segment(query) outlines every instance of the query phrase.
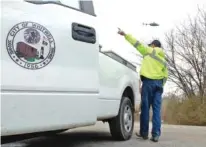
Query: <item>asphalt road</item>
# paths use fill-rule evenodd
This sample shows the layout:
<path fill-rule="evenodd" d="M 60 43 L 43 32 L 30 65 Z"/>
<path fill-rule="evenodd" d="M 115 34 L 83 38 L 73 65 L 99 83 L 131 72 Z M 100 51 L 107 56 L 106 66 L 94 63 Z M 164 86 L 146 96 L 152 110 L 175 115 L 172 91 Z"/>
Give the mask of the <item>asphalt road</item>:
<path fill-rule="evenodd" d="M 109 132 L 108 124 L 106 122 L 105 124 L 101 123 L 97 123 L 95 126 L 87 127 L 80 128 L 71 130 L 56 136 L 48 137 L 42 137 L 30 139 L 25 140 L 12 143 L 3 144 L 2 147 L 104 147 L 160 147 L 206 147 L 206 127 L 186 126 L 163 125 L 162 130 L 162 135 L 158 143 L 154 143 L 149 140 L 144 141 L 144 140 L 137 138 L 134 134 L 131 140 L 123 142 L 113 141 Z M 138 130 L 138 124 L 135 124 L 135 131 Z"/>

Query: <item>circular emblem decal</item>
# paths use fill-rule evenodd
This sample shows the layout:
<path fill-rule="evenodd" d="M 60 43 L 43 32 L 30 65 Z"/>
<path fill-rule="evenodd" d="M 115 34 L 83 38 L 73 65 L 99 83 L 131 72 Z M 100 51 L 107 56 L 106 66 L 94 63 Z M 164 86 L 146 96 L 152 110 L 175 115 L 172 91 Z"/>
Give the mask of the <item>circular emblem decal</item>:
<path fill-rule="evenodd" d="M 20 66 L 24 68 L 34 70 L 42 68 L 49 64 L 53 58 L 55 53 L 55 41 L 52 35 L 51 34 L 46 28 L 39 24 L 34 22 L 22 22 L 20 23 L 15 25 L 9 32 L 7 36 L 6 43 L 7 50 L 9 55 L 14 62 Z"/>

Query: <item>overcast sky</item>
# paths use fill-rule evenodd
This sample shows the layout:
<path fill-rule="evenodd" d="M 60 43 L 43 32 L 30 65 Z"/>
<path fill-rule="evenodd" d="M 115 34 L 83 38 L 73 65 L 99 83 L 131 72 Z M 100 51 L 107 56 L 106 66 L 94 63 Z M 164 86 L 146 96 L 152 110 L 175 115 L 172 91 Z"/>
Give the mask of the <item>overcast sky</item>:
<path fill-rule="evenodd" d="M 176 25 L 180 24 L 182 21 L 186 20 L 189 14 L 194 16 L 197 12 L 197 7 L 198 5 L 202 8 L 206 9 L 206 0 L 93 0 L 96 14 L 97 14 L 100 38 L 100 42 L 103 46 L 105 51 L 111 49 L 119 54 L 132 61 L 139 62 L 140 60 L 133 54 L 131 52 L 136 52 L 136 50 L 131 46 L 121 37 L 117 33 L 117 27 L 121 28 L 127 32 L 133 34 L 136 38 L 145 43 L 149 43 L 153 38 L 159 38 L 162 43 L 164 43 L 164 34 Z M 157 27 L 142 26 L 142 23 L 149 23 L 152 22 L 156 22 L 161 25 Z M 166 92 L 170 91 L 170 86 L 167 82 L 166 88 Z"/>

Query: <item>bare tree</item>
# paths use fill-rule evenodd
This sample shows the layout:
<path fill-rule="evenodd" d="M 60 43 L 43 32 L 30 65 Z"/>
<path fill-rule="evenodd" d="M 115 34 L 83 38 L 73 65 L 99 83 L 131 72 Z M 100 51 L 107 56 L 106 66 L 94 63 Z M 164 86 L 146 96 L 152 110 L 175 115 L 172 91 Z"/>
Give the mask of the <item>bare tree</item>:
<path fill-rule="evenodd" d="M 187 22 L 177 27 L 166 34 L 166 43 L 168 51 L 166 52 L 169 74 L 169 79 L 177 85 L 179 89 L 181 89 L 187 97 L 196 96 L 200 96 L 203 98 L 206 92 L 206 73 L 205 75 L 206 69 L 206 10 L 198 9 L 197 16 L 192 18 L 190 16 Z"/>

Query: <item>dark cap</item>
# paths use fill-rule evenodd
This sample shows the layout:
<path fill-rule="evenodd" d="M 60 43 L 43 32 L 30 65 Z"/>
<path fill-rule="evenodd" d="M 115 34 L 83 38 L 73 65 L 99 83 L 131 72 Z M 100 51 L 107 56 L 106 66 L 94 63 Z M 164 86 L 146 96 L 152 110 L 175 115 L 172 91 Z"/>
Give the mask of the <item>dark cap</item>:
<path fill-rule="evenodd" d="M 160 47 L 161 49 L 161 44 L 159 40 L 154 40 L 148 45 L 151 46 L 152 44 L 155 45 L 156 47 Z"/>

